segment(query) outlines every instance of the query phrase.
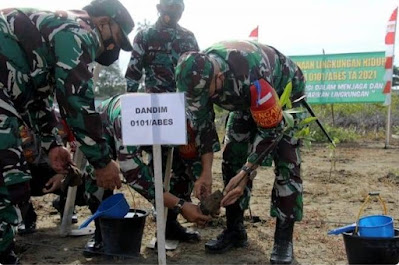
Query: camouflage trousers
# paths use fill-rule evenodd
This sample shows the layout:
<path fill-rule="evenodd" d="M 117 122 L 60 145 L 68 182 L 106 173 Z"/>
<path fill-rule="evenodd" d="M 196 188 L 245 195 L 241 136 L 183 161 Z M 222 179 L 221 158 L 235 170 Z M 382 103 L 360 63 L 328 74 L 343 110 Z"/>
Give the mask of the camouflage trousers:
<path fill-rule="evenodd" d="M 29 66 L 24 58 L 24 53 L 16 41 L 13 33 L 10 33 L 8 25 L 4 18 L 0 17 L 0 83 L 0 252 L 3 251 L 13 242 L 14 234 L 12 227 L 18 224 L 18 220 L 16 211 L 14 207 L 15 201 L 22 201 L 29 193 L 29 186 L 27 184 L 31 177 L 22 151 L 22 142 L 19 136 L 19 115 L 10 96 L 13 91 L 24 91 L 27 84 L 26 80 L 30 70 Z"/>
<path fill-rule="evenodd" d="M 113 150 L 114 158 L 119 161 L 120 169 L 128 185 L 144 197 L 155 206 L 155 189 L 153 168 L 152 147 L 128 146 L 123 146 L 121 135 L 120 115 L 119 118 L 115 119 L 112 125 L 112 129 L 108 128 L 105 132 L 107 141 Z M 202 169 L 200 159 L 188 160 L 181 157 L 176 147 L 173 153 L 172 173 L 170 181 L 170 193 L 180 198 L 190 201 L 190 197 L 195 181 L 199 176 Z M 92 168 L 90 166 L 87 171 L 89 177 L 86 186 L 86 192 L 89 199 L 92 195 L 99 190 L 96 185 Z M 171 147 L 162 146 L 162 172 L 165 172 L 167 156 L 167 150 Z M 102 198 L 96 197 L 101 201 Z M 146 157 L 142 155 L 147 153 Z"/>
<path fill-rule="evenodd" d="M 26 161 L 23 155 L 21 144 L 23 144 L 19 136 L 19 119 L 13 114 L 16 110 L 2 89 L 0 89 L 0 252 L 3 251 L 13 242 L 14 234 L 12 227 L 18 224 L 17 214 L 14 206 L 16 202 L 21 201 L 29 194 L 29 181 L 31 177 Z"/>
<path fill-rule="evenodd" d="M 302 180 L 300 176 L 300 167 L 301 163 L 300 152 L 300 142 L 285 134 L 283 138 L 279 143 L 271 155 L 263 160 L 261 166 L 271 166 L 273 160 L 275 167 L 275 178 L 273 188 L 271 194 L 271 208 L 270 213 L 272 217 L 277 217 L 282 220 L 291 219 L 297 221 L 302 220 L 303 210 L 303 193 Z M 224 140 L 222 168 L 223 176 L 223 180 L 225 185 L 237 174 L 245 163 L 251 150 L 256 150 L 256 145 L 259 141 L 258 137 L 265 139 L 266 135 L 260 135 L 257 126 L 251 116 L 250 112 L 240 111 L 229 112 L 226 124 L 226 134 Z M 247 209 L 249 205 L 252 187 L 252 183 L 249 183 L 244 193 L 239 202 L 241 209 Z M 258 174 L 255 180 L 267 176 L 261 176 Z M 271 129 L 270 135 L 274 133 Z"/>

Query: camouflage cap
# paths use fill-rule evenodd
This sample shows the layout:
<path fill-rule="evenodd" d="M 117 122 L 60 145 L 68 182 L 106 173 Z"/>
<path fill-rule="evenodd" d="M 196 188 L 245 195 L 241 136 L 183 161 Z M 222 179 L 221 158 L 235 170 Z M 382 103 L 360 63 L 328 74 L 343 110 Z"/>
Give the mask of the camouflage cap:
<path fill-rule="evenodd" d="M 160 0 L 160 4 L 163 5 L 174 5 L 172 4 L 181 5 L 184 9 L 184 4 L 183 0 Z"/>
<path fill-rule="evenodd" d="M 180 58 L 175 70 L 175 79 L 177 88 L 179 92 L 186 92 L 186 97 L 190 98 L 196 101 L 201 101 L 201 103 L 207 103 L 209 96 L 209 90 L 210 84 L 214 74 L 214 68 L 213 64 L 208 55 L 198 52 L 188 52 L 183 54 Z"/>
<path fill-rule="evenodd" d="M 126 51 L 132 51 L 133 49 L 129 39 L 128 40 L 128 35 L 133 29 L 135 24 L 127 9 L 117 0 L 93 0 L 89 5 L 82 8 L 87 11 L 90 15 L 99 16 L 107 16 L 111 18 L 118 24 L 121 29 L 123 34 L 123 38 L 121 48 Z"/>

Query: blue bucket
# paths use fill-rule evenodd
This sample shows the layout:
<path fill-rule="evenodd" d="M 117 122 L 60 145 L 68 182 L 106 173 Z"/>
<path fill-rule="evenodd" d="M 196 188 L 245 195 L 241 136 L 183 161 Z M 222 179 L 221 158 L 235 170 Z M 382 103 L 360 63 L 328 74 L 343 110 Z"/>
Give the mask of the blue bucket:
<path fill-rule="evenodd" d="M 393 218 L 389 216 L 383 215 L 371 215 L 360 218 L 358 224 L 358 228 L 359 236 L 364 237 L 392 238 L 394 235 L 394 231 Z"/>

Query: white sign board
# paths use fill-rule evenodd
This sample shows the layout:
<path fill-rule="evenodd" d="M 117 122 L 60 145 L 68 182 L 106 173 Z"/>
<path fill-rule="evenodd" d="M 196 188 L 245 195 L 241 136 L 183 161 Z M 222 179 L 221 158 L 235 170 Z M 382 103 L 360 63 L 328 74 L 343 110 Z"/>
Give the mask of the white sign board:
<path fill-rule="evenodd" d="M 122 134 L 123 145 L 178 145 L 187 143 L 186 131 L 186 125 L 185 102 L 184 93 L 161 93 L 157 94 L 137 93 L 131 93 L 121 97 Z"/>

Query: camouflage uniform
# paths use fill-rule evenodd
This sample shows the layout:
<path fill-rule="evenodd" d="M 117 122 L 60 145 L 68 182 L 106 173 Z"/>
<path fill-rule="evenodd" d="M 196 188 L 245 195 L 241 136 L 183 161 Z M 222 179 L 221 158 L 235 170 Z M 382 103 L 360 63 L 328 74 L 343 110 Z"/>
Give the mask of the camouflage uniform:
<path fill-rule="evenodd" d="M 120 95 L 111 98 L 102 102 L 98 109 L 102 119 L 106 139 L 110 147 L 112 148 L 113 158 L 118 160 L 121 171 L 128 184 L 155 206 L 155 188 L 153 170 L 153 165 L 144 163 L 140 146 L 126 146 L 122 143 Z M 173 164 L 172 166 L 173 170 L 170 185 L 170 192 L 177 197 L 190 201 L 190 197 L 194 181 L 199 177 L 201 170 L 201 164 L 198 157 L 184 160 L 180 157 L 179 152 L 174 152 Z M 89 177 L 86 183 L 86 190 L 89 198 L 95 196 L 97 200 L 102 201 L 102 191 L 96 187 L 93 171 L 90 167 L 86 170 Z M 166 156 L 162 161 L 166 162 Z M 165 168 L 165 163 L 163 163 L 163 168 Z"/>
<path fill-rule="evenodd" d="M 174 70 L 180 56 L 184 53 L 190 51 L 198 51 L 199 49 L 196 39 L 193 33 L 177 24 L 175 27 L 165 24 L 161 16 L 156 23 L 150 27 L 138 32 L 133 42 L 133 50 L 126 74 L 128 92 L 137 92 L 144 69 L 145 79 L 145 91 L 148 93 L 159 93 L 176 92 L 176 85 L 174 77 Z M 175 150 L 173 162 L 174 178 L 180 178 L 181 182 L 174 179 L 171 180 L 171 190 L 177 191 L 180 190 L 181 197 L 175 194 L 178 197 L 190 200 L 190 195 L 192 188 L 192 179 L 187 179 L 188 172 L 196 172 L 198 178 L 200 172 L 201 166 L 198 161 L 192 161 L 182 158 L 179 151 Z M 151 196 L 146 198 L 153 200 L 154 192 L 154 187 L 151 182 L 151 187 L 141 187 L 134 185 L 138 190 L 151 188 L 145 192 Z M 166 153 L 167 147 L 162 147 L 162 161 L 166 162 Z M 151 154 L 153 149 L 146 150 Z M 173 0 L 169 2 L 183 2 Z"/>
<path fill-rule="evenodd" d="M 17 223 L 16 214 L 9 197 L 9 190 L 16 185 L 25 187 L 31 177 L 25 160 L 23 156 L 19 134 L 19 127 L 22 123 L 21 114 L 29 115 L 30 126 L 40 138 L 43 149 L 47 152 L 54 146 L 63 145 L 57 137 L 56 120 L 50 111 L 54 93 L 56 94 L 61 113 L 73 130 L 83 152 L 92 165 L 97 168 L 101 168 L 108 164 L 111 160 L 108 147 L 102 135 L 102 129 L 99 115 L 95 112 L 92 73 L 93 64 L 102 39 L 86 11 L 63 11 L 51 12 L 32 9 L 11 9 L 0 10 L 0 170 L 0 252 L 9 246 L 13 237 L 11 226 Z"/>
<path fill-rule="evenodd" d="M 156 24 L 144 30 L 138 32 L 133 43 L 133 50 L 126 74 L 127 82 L 127 92 L 137 92 L 144 69 L 145 79 L 145 88 L 147 93 L 155 93 L 176 92 L 176 84 L 174 78 L 174 70 L 180 56 L 185 52 L 199 50 L 197 42 L 193 33 L 179 25 L 175 28 L 167 26 L 160 17 Z"/>
<path fill-rule="evenodd" d="M 212 120 L 214 104 L 230 111 L 226 125 L 226 134 L 224 140 L 223 160 L 222 164 L 223 176 L 225 184 L 238 173 L 246 161 L 254 163 L 258 157 L 282 131 L 284 124 L 283 120 L 274 126 L 267 128 L 257 125 L 251 112 L 251 93 L 250 88 L 256 80 L 265 79 L 280 97 L 288 83 L 292 81 L 292 89 L 291 100 L 295 100 L 304 94 L 305 82 L 301 70 L 288 58 L 272 47 L 249 41 L 234 41 L 215 44 L 204 51 L 206 55 L 216 60 L 225 77 L 223 87 L 210 99 L 207 91 L 204 87 L 209 87 L 209 83 L 213 76 L 204 76 L 188 73 L 197 67 L 208 70 L 203 72 L 213 75 L 213 66 L 211 62 L 198 65 L 187 59 L 190 55 L 184 55 L 176 70 L 176 79 L 179 91 L 185 91 L 189 115 L 193 124 L 193 128 L 199 132 L 196 139 L 201 155 L 210 152 L 219 144 L 215 126 Z M 302 219 L 303 206 L 302 199 L 302 181 L 300 175 L 300 142 L 293 137 L 295 130 L 286 133 L 271 155 L 263 160 L 262 165 L 270 164 L 274 159 L 275 167 L 275 179 L 272 194 L 272 200 L 271 215 L 277 217 L 282 220 L 289 219 L 298 221 Z M 244 195 L 240 200 L 240 209 L 246 209 L 249 204 L 250 192 L 252 183 L 249 183 Z"/>

